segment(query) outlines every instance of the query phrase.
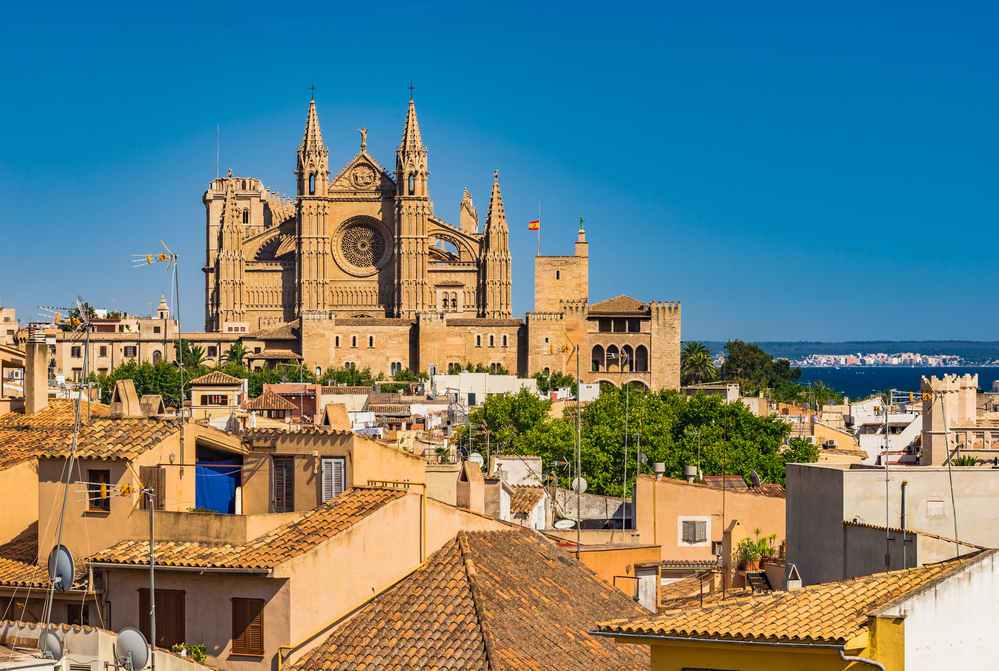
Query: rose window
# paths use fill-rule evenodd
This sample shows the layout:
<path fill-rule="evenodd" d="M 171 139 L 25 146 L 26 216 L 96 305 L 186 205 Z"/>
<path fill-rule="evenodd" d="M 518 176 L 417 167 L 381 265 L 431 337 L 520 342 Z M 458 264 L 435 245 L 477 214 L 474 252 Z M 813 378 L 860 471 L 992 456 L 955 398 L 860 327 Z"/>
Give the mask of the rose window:
<path fill-rule="evenodd" d="M 374 266 L 382 259 L 386 249 L 385 241 L 381 233 L 367 225 L 359 224 L 350 226 L 343 232 L 340 245 L 343 258 L 352 265 L 359 268 L 368 268 Z"/>

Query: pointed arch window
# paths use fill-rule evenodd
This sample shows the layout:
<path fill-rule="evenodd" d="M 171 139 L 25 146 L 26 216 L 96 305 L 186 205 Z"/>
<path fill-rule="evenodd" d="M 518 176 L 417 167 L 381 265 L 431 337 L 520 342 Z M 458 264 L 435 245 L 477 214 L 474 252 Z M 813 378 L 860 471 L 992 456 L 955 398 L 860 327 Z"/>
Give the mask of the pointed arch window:
<path fill-rule="evenodd" d="M 408 176 L 408 195 L 415 195 L 416 187 L 416 172 L 411 172 Z"/>
<path fill-rule="evenodd" d="M 638 372 L 648 372 L 648 351 L 644 345 L 638 345 L 635 351 L 635 370 Z"/>
<path fill-rule="evenodd" d="M 316 179 L 316 174 L 311 172 L 309 176 L 308 189 L 309 195 L 315 195 Z"/>
<path fill-rule="evenodd" d="M 600 345 L 596 345 L 592 350 L 591 359 L 592 363 L 591 372 L 599 372 L 604 370 L 605 366 L 605 355 L 604 348 Z"/>

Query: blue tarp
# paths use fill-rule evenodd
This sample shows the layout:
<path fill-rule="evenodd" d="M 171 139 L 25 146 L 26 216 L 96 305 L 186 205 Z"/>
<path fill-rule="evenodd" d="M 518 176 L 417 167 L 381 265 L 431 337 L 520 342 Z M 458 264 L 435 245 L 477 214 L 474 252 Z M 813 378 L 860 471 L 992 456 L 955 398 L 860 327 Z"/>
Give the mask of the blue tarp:
<path fill-rule="evenodd" d="M 199 462 L 196 466 L 196 507 L 200 510 L 210 510 L 215 512 L 235 514 L 235 492 L 241 481 L 241 463 L 236 459 L 230 460 L 206 462 Z"/>

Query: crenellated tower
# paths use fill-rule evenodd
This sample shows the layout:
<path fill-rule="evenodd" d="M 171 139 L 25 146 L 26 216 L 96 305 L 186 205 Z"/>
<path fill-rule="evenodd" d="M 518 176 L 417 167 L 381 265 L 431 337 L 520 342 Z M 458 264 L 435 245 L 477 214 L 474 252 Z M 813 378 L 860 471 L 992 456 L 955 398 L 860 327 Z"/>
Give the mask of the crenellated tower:
<path fill-rule="evenodd" d="M 310 100 L 303 138 L 297 153 L 297 219 L 298 283 L 297 310 L 299 314 L 308 311 L 327 309 L 327 266 L 330 253 L 330 244 L 326 229 L 327 212 L 329 205 L 325 198 L 328 190 L 329 174 L 329 163 L 328 152 L 323 139 L 314 98 Z"/>
<path fill-rule="evenodd" d="M 433 308 L 433 298 L 428 276 L 430 238 L 428 234 L 429 222 L 433 209 L 428 190 L 428 152 L 423 144 L 414 101 L 411 96 L 400 145 L 396 152 L 396 194 L 395 203 L 396 213 L 395 252 L 396 266 L 394 299 L 396 315 L 412 320 L 421 312 Z"/>
<path fill-rule="evenodd" d="M 480 315 L 488 318 L 503 319 L 511 317 L 511 257 L 509 249 L 509 231 L 501 193 L 498 170 L 494 176 L 485 230 L 481 272 L 482 282 Z"/>
<path fill-rule="evenodd" d="M 245 261 L 242 249 L 243 235 L 242 210 L 239 206 L 236 197 L 236 179 L 233 179 L 230 170 L 225 181 L 225 196 L 224 200 L 216 269 L 218 280 L 217 306 L 214 312 L 217 317 L 217 328 L 221 331 L 226 323 L 245 321 L 244 280 L 244 269 Z"/>

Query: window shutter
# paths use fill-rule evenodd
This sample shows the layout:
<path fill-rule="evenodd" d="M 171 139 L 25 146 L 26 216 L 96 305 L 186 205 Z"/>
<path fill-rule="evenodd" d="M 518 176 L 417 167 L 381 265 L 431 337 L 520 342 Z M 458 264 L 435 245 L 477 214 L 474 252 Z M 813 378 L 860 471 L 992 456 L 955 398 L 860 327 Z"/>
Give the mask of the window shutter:
<path fill-rule="evenodd" d="M 345 459 L 334 459 L 334 496 L 337 496 L 345 490 Z"/>
<path fill-rule="evenodd" d="M 684 543 L 695 543 L 695 523 L 691 521 L 682 521 L 682 539 Z"/>
<path fill-rule="evenodd" d="M 294 492 L 293 488 L 294 470 L 294 464 L 292 459 L 285 457 L 275 457 L 273 461 L 274 469 L 274 512 L 291 512 L 294 508 Z"/>
<path fill-rule="evenodd" d="M 703 543 L 707 541 L 706 532 L 706 522 L 701 521 L 694 523 L 695 529 L 695 543 Z"/>
<path fill-rule="evenodd" d="M 333 464 L 331 459 L 323 459 L 321 472 L 321 501 L 324 503 L 334 497 L 333 478 Z"/>
<path fill-rule="evenodd" d="M 265 601 L 261 599 L 232 598 L 232 654 L 259 655 L 264 655 L 264 630 L 263 613 Z"/>
<path fill-rule="evenodd" d="M 165 468 L 156 466 L 141 466 L 140 471 L 141 487 L 144 489 L 153 489 L 155 493 L 154 505 L 156 510 L 164 510 L 164 506 L 166 485 L 165 480 Z M 140 507 L 143 509 L 148 509 L 148 497 L 143 493 L 140 499 Z"/>
<path fill-rule="evenodd" d="M 343 492 L 346 488 L 345 458 L 324 458 L 321 463 L 322 489 L 321 495 L 323 504 Z"/>

